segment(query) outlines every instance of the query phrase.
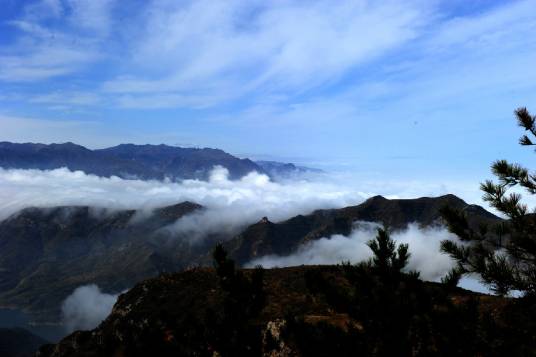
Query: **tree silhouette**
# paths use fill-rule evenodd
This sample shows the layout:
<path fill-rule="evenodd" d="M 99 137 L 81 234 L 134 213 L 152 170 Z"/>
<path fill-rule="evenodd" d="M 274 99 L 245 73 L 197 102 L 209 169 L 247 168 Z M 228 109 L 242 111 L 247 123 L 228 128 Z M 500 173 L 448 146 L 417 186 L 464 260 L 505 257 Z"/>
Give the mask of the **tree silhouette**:
<path fill-rule="evenodd" d="M 212 338 L 212 344 L 219 353 L 224 356 L 255 355 L 260 351 L 260 331 L 256 327 L 251 325 L 251 321 L 258 316 L 265 304 L 266 297 L 263 287 L 264 271 L 262 267 L 258 266 L 247 276 L 243 271 L 236 269 L 234 261 L 228 257 L 227 253 L 221 244 L 217 244 L 213 252 L 213 264 L 219 278 L 220 286 L 224 293 L 223 309 L 219 317 L 212 316 L 209 325 L 213 325 Z"/>
<path fill-rule="evenodd" d="M 448 254 L 458 262 L 458 270 L 460 274 L 475 273 L 479 274 L 483 283 L 487 284 L 495 292 L 500 295 L 505 295 L 514 290 L 520 291 L 527 295 L 536 295 L 536 216 L 534 212 L 529 213 L 528 206 L 522 202 L 522 196 L 517 192 L 511 192 L 512 187 L 526 190 L 531 195 L 536 194 L 536 175 L 517 163 L 510 163 L 505 160 L 497 160 L 492 165 L 492 171 L 498 179 L 498 183 L 488 180 L 481 184 L 481 189 L 484 193 L 483 199 L 507 217 L 508 221 L 489 227 L 484 226 L 476 228 L 470 226 L 464 213 L 448 207 L 443 208 L 441 212 L 451 232 L 457 235 L 464 243 L 459 245 L 451 241 L 443 241 L 441 247 L 442 251 Z M 526 108 L 518 108 L 515 112 L 518 124 L 529 134 L 521 136 L 519 143 L 524 146 L 531 146 L 535 145 L 528 135 L 536 138 L 536 117 L 531 115 Z"/>
<path fill-rule="evenodd" d="M 379 228 L 375 239 L 368 241 L 367 244 L 374 254 L 374 255 L 371 261 L 373 267 L 377 269 L 379 274 L 385 276 L 389 276 L 399 274 L 408 263 L 410 255 L 408 251 L 408 244 L 400 244 L 397 249 L 396 244 L 391 238 L 386 228 Z"/>

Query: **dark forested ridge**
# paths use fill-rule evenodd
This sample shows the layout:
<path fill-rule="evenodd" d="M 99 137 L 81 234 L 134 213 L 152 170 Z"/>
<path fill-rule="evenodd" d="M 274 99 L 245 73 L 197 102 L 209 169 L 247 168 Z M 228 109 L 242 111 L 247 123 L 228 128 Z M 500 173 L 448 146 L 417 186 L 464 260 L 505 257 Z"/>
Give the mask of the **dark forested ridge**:
<path fill-rule="evenodd" d="M 213 234 L 192 244 L 188 236 L 163 229 L 185 215 L 202 210 L 201 206 L 187 202 L 155 210 L 152 214 L 139 215 L 136 210 L 113 211 L 107 212 L 97 208 L 79 207 L 27 208 L 0 223 L 0 305 L 23 309 L 34 314 L 37 319 L 46 321 L 58 319 L 60 303 L 77 287 L 84 284 L 97 283 L 104 291 L 116 293 L 133 286 L 138 281 L 166 272 L 178 271 L 190 266 L 211 264 L 210 252 L 217 241 L 223 241 L 231 256 L 241 265 L 265 254 L 292 254 L 302 243 L 336 234 L 348 235 L 356 221 L 368 221 L 384 223 L 394 229 L 403 229 L 409 223 L 415 222 L 423 226 L 430 226 L 439 222 L 439 209 L 447 203 L 466 211 L 471 222 L 494 221 L 499 219 L 479 206 L 469 205 L 454 195 L 437 197 L 402 200 L 391 200 L 376 196 L 359 205 L 339 209 L 319 210 L 307 215 L 300 215 L 281 222 L 273 223 L 266 219 L 246 227 L 235 237 L 219 234 Z"/>
<path fill-rule="evenodd" d="M 31 312 L 45 320 L 58 319 L 61 302 L 77 287 L 84 284 L 96 283 L 107 291 L 118 292 L 130 287 L 139 280 L 153 276 L 165 271 L 175 271 L 183 268 L 198 255 L 204 255 L 207 248 L 197 248 L 177 239 L 170 243 L 168 233 L 159 230 L 189 213 L 203 208 L 187 201 L 179 204 L 157 209 L 140 217 L 136 216 L 137 211 L 133 210 L 107 212 L 88 207 L 27 208 L 0 223 L 0 305 L 13 307 Z"/>
<path fill-rule="evenodd" d="M 438 197 L 425 197 L 414 199 L 387 199 L 381 196 L 372 197 L 361 204 L 340 209 L 317 210 L 308 215 L 300 215 L 282 222 L 274 223 L 264 219 L 250 226 L 226 245 L 232 257 L 239 263 L 245 263 L 253 258 L 271 254 L 286 255 L 294 251 L 301 245 L 309 241 L 337 234 L 348 235 L 355 226 L 358 221 L 375 222 L 383 224 L 394 230 L 405 229 L 409 223 L 417 223 L 423 227 L 436 225 L 441 223 L 440 209 L 447 205 L 458 209 L 466 214 L 471 225 L 476 227 L 482 223 L 492 223 L 502 220 L 479 206 L 470 204 L 451 194 Z"/>

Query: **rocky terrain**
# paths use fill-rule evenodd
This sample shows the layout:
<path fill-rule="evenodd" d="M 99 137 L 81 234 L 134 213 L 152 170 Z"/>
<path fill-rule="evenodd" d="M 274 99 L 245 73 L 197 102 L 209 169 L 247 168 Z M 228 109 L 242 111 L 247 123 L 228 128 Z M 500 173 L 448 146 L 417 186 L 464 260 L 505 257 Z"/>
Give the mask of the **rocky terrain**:
<path fill-rule="evenodd" d="M 423 282 L 412 276 L 404 275 L 389 282 L 379 277 L 370 269 L 354 266 L 310 266 L 304 267 L 265 270 L 262 288 L 266 296 L 260 312 L 245 315 L 241 321 L 225 319 L 240 293 L 226 288 L 212 269 L 192 269 L 181 273 L 167 274 L 140 283 L 128 292 L 120 296 L 110 316 L 94 331 L 77 331 L 56 345 L 48 345 L 41 348 L 39 356 L 136 356 L 153 355 L 230 356 L 234 355 L 265 356 L 351 356 L 355 355 L 404 356 L 502 356 L 507 353 L 513 356 L 527 356 L 536 354 L 536 342 L 533 334 L 536 311 L 534 302 L 529 300 L 512 300 L 473 293 L 457 288 L 451 289 L 441 284 Z M 253 271 L 241 271 L 246 277 L 251 275 Z M 223 334 L 228 337 L 223 341 L 217 337 Z"/>

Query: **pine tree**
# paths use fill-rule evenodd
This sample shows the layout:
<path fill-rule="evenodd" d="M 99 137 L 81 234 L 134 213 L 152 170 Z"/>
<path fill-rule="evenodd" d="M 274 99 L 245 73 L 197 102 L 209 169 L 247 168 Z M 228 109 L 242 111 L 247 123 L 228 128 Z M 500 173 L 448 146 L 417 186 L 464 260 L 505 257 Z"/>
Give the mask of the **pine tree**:
<path fill-rule="evenodd" d="M 219 279 L 220 287 L 224 293 L 223 306 L 218 319 L 211 316 L 212 335 L 209 339 L 212 346 L 223 356 L 255 355 L 260 347 L 260 331 L 251 325 L 251 321 L 257 317 L 265 305 L 266 299 L 264 288 L 264 269 L 260 266 L 256 267 L 249 275 L 236 268 L 235 263 L 228 255 L 223 246 L 218 243 L 213 252 L 213 264 Z"/>
<path fill-rule="evenodd" d="M 517 192 L 511 192 L 512 187 L 526 190 L 531 195 L 536 194 L 536 175 L 517 163 L 510 163 L 505 160 L 497 160 L 492 165 L 492 171 L 498 179 L 498 183 L 488 180 L 481 184 L 481 189 L 484 193 L 483 199 L 507 217 L 507 221 L 491 227 L 481 227 L 477 230 L 468 224 L 466 217 L 463 213 L 447 207 L 443 208 L 441 213 L 451 232 L 455 234 L 462 240 L 463 244 L 457 244 L 451 241 L 443 241 L 441 247 L 442 251 L 448 254 L 458 262 L 458 269 L 462 274 L 475 273 L 480 275 L 482 282 L 486 284 L 495 292 L 500 295 L 505 295 L 514 290 L 520 291 L 527 295 L 536 295 L 536 212 L 529 213 L 528 206 L 522 202 L 522 196 Z M 524 146 L 531 146 L 535 145 L 529 136 L 536 138 L 536 116 L 532 116 L 525 108 L 520 108 L 515 111 L 518 124 L 528 133 L 520 138 L 519 143 Z"/>
<path fill-rule="evenodd" d="M 384 228 L 379 228 L 375 239 L 368 241 L 367 244 L 374 254 L 373 258 L 371 260 L 372 265 L 378 272 L 382 276 L 390 276 L 399 274 L 408 263 L 410 255 L 408 251 L 408 244 L 401 244 L 396 247 L 396 243 L 391 239 L 388 231 Z"/>

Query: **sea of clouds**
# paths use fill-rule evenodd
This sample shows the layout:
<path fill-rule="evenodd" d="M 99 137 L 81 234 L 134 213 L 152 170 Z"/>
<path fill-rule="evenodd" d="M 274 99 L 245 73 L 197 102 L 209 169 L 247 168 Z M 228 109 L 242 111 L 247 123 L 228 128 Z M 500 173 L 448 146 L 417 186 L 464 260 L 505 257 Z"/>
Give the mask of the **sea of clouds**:
<path fill-rule="evenodd" d="M 245 226 L 255 222 L 265 216 L 275 222 L 318 209 L 339 208 L 357 204 L 378 193 L 390 198 L 443 195 L 449 189 L 442 185 L 437 187 L 423 185 L 416 182 L 397 182 L 398 194 L 393 191 L 375 191 L 375 188 L 386 187 L 377 181 L 372 182 L 356 181 L 340 176 L 298 177 L 294 179 L 274 182 L 266 175 L 253 172 L 238 180 L 230 181 L 228 170 L 217 166 L 212 171 L 208 180 L 158 181 L 128 180 L 117 177 L 104 178 L 64 168 L 49 170 L 0 169 L 0 221 L 27 207 L 77 206 L 84 205 L 103 208 L 95 210 L 95 215 L 122 209 L 136 209 L 148 214 L 155 208 L 188 201 L 203 205 L 206 209 L 183 217 L 170 226 L 163 228 L 176 233 L 185 233 L 194 240 L 214 232 L 236 233 Z M 306 264 L 336 264 L 343 261 L 358 262 L 371 258 L 371 252 L 365 243 L 375 237 L 377 225 L 373 224 L 362 224 L 347 237 L 337 235 L 320 239 L 302 247 L 295 253 L 289 256 L 265 256 L 249 263 L 252 265 L 261 264 L 266 267 L 287 266 Z M 398 243 L 409 243 L 412 256 L 408 268 L 420 271 L 423 279 L 437 281 L 452 267 L 453 262 L 439 251 L 439 242 L 443 239 L 456 239 L 442 227 L 420 229 L 415 225 L 409 225 L 405 231 L 393 232 L 392 236 Z M 118 296 L 102 292 L 95 284 L 78 287 L 64 302 L 62 309 L 67 330 L 95 328 L 109 313 Z M 462 286 L 481 291 L 485 290 L 475 279 L 469 278 L 462 281 Z"/>
<path fill-rule="evenodd" d="M 211 226 L 211 221 L 215 221 L 212 225 L 252 223 L 267 215 L 274 222 L 321 208 L 337 208 L 360 203 L 369 195 L 349 186 L 344 187 L 337 183 L 326 181 L 300 179 L 283 182 L 274 182 L 266 175 L 253 172 L 238 180 L 230 181 L 228 170 L 217 165 L 212 171 L 208 180 L 185 180 L 180 182 L 158 181 L 127 180 L 116 177 L 105 178 L 86 174 L 81 171 L 71 171 L 65 168 L 45 171 L 39 170 L 0 169 L 0 221 L 24 208 L 32 206 L 45 207 L 64 205 L 84 205 L 114 209 L 144 209 L 148 210 L 185 201 L 191 201 L 205 206 L 207 210 L 203 215 L 183 222 L 186 230 L 191 229 L 202 221 L 204 226 Z"/>

